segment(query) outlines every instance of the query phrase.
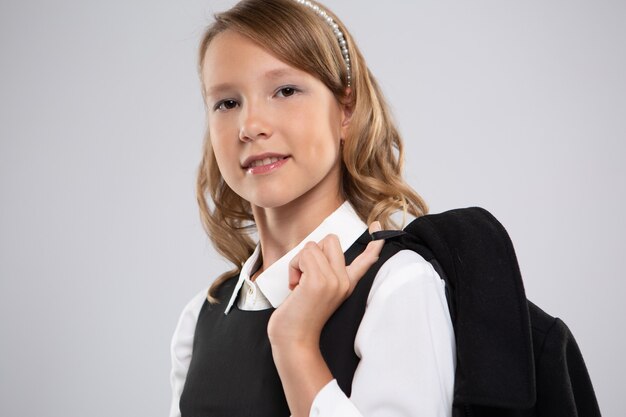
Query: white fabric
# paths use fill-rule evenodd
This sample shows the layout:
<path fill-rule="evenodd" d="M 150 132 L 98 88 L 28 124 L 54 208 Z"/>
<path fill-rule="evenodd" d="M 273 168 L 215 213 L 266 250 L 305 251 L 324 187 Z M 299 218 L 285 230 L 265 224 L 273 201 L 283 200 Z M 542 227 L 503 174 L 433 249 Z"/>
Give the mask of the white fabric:
<path fill-rule="evenodd" d="M 301 242 L 262 272 L 254 281 L 263 294 L 274 308 L 278 307 L 290 293 L 287 283 L 288 281 L 289 262 L 302 248 L 309 241 L 319 242 L 327 235 L 333 233 L 338 236 L 341 247 L 345 252 L 360 236 L 368 228 L 358 216 L 350 204 L 346 201 L 328 217 Z M 249 280 L 254 271 L 260 252 L 260 247 L 258 244 L 252 255 L 244 264 L 236 287 L 225 311 L 226 315 L 230 311 L 239 291 L 245 280 Z"/>
<path fill-rule="evenodd" d="M 368 297 L 366 310 L 356 336 L 354 348 L 360 361 L 355 372 L 350 399 L 345 395 L 333 379 L 315 397 L 310 412 L 310 417 L 336 417 L 451 416 L 455 362 L 455 344 L 453 330 L 446 303 L 444 284 L 430 264 L 415 252 L 404 250 L 391 257 L 378 271 Z M 288 294 L 286 266 L 306 241 L 318 241 L 330 233 L 337 234 L 344 252 L 367 228 L 347 202 L 333 213 L 300 244 L 259 275 L 254 282 L 249 279 L 260 252 L 258 247 L 242 268 L 237 288 L 244 290 L 238 306 L 245 310 L 256 310 L 279 306 Z M 172 360 L 171 383 L 173 392 L 170 417 L 181 416 L 178 405 L 189 365 L 196 322 L 208 289 L 203 289 L 184 308 L 173 336 L 171 348 Z M 236 290 L 228 305 L 228 311 L 236 299 Z"/>
<path fill-rule="evenodd" d="M 249 276 L 245 276 L 243 284 L 240 291 L 241 295 L 237 302 L 238 308 L 242 310 L 249 310 L 253 311 L 267 309 L 272 307 L 271 303 L 266 297 L 258 286 L 256 282 L 250 280 Z"/>

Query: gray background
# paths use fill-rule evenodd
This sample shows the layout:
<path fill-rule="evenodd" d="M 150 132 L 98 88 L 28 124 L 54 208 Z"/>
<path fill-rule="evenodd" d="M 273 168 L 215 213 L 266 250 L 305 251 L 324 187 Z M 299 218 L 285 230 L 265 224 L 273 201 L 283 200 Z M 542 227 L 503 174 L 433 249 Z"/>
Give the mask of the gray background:
<path fill-rule="evenodd" d="M 224 268 L 200 228 L 194 194 L 194 177 L 200 154 L 204 116 L 195 65 L 198 39 L 213 11 L 225 9 L 232 1 L 184 1 L 2 0 L 0 7 L 0 336 L 0 416 L 166 416 L 170 399 L 168 376 L 170 338 L 182 306 Z M 620 416 L 624 359 L 624 239 L 626 95 L 626 1 L 398 1 L 348 0 L 327 2 L 351 30 L 389 99 L 407 145 L 407 177 L 436 212 L 472 204 L 488 208 L 507 227 L 516 247 L 529 298 L 568 323 L 582 349 L 605 416 Z"/>

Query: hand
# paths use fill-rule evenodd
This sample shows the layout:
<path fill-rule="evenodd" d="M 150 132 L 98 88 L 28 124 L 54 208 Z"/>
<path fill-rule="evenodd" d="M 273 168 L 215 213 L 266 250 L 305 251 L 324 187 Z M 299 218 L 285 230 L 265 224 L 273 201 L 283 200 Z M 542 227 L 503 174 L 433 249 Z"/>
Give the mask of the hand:
<path fill-rule="evenodd" d="M 273 359 L 280 377 L 291 414 L 295 417 L 308 416 L 313 400 L 317 394 L 333 377 L 322 356 L 319 346 L 319 340 L 322 328 L 333 313 L 352 292 L 359 280 L 376 261 L 385 241 L 372 241 L 360 255 L 346 268 L 344 255 L 336 235 L 328 235 L 318 243 L 310 242 L 290 261 L 289 286 L 292 292 L 271 316 L 268 325 L 268 335 L 271 343 Z M 369 227 L 370 233 L 381 230 L 380 224 L 376 221 Z"/>
<path fill-rule="evenodd" d="M 280 346 L 295 346 L 318 350 L 321 331 L 328 319 L 353 291 L 358 282 L 371 266 L 375 263 L 384 244 L 382 240 L 370 242 L 364 251 L 349 266 L 345 266 L 345 258 L 336 235 L 328 235 L 318 243 L 308 242 L 300 252 L 290 261 L 289 276 L 289 288 L 293 291 L 272 315 L 268 324 L 268 335 L 273 347 Z M 381 230 L 380 222 L 373 222 L 368 229 L 370 233 Z"/>

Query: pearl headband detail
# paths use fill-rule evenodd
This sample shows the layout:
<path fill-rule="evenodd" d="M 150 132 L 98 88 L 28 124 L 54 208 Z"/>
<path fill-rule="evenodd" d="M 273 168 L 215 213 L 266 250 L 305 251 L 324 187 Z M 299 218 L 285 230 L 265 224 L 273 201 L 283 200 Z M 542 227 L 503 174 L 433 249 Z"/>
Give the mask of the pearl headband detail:
<path fill-rule="evenodd" d="M 310 8 L 319 16 L 327 22 L 327 23 L 332 29 L 338 41 L 346 67 L 347 71 L 347 87 L 351 87 L 351 69 L 349 53 L 347 47 L 347 43 L 345 39 L 344 35 L 340 30 L 338 25 L 334 21 L 322 8 L 308 0 L 295 0 L 295 1 Z"/>

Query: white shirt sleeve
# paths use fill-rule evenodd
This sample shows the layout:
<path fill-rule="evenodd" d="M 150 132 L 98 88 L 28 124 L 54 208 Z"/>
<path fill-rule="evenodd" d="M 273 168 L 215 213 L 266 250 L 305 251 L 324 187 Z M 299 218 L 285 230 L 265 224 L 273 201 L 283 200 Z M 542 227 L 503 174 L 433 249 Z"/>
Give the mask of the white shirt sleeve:
<path fill-rule="evenodd" d="M 199 313 L 208 293 L 208 288 L 200 292 L 190 300 L 184 308 L 180 316 L 172 338 L 170 349 L 171 357 L 171 364 L 170 381 L 172 392 L 172 397 L 169 417 L 180 417 L 181 415 L 179 407 L 180 397 L 182 393 L 184 386 L 192 355 L 192 351 L 195 331 Z"/>
<path fill-rule="evenodd" d="M 355 352 L 360 359 L 353 380 L 351 397 L 347 398 L 334 379 L 316 395 L 311 408 L 310 417 L 375 417 L 380 416 L 451 417 L 452 408 L 455 362 L 455 342 L 453 329 L 447 306 L 444 283 L 430 264 L 414 251 L 404 250 L 394 255 L 382 266 L 374 280 L 368 299 L 367 306 L 355 340 Z"/>

